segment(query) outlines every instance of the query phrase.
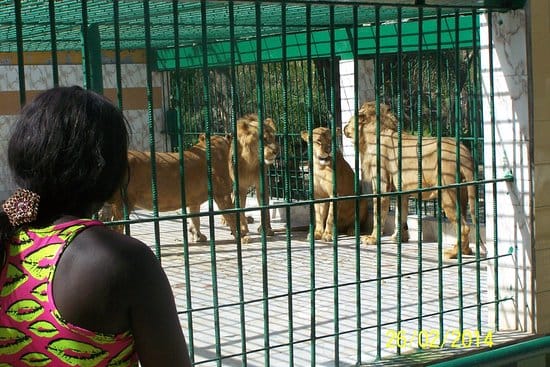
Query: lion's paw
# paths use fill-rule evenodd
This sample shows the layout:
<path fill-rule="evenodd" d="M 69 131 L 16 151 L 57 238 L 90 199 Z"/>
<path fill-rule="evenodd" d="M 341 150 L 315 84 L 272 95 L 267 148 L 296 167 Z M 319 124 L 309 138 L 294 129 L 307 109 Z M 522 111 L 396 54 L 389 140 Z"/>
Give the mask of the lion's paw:
<path fill-rule="evenodd" d="M 473 255 L 473 253 L 472 249 L 468 246 L 468 247 L 462 249 L 462 254 L 465 255 Z"/>
<path fill-rule="evenodd" d="M 250 243 L 250 237 L 247 235 L 241 237 L 241 242 L 242 244 L 246 244 Z"/>
<path fill-rule="evenodd" d="M 207 240 L 206 236 L 204 234 L 200 233 L 192 233 L 192 238 L 193 242 L 197 242 L 195 243 L 202 242 L 206 242 Z"/>
<path fill-rule="evenodd" d="M 456 259 L 458 254 L 455 246 L 454 246 L 450 249 L 448 249 L 444 251 L 444 259 L 448 260 L 451 259 Z"/>
<path fill-rule="evenodd" d="M 332 242 L 333 238 L 333 237 L 332 233 L 325 232 L 322 237 L 323 240 L 327 242 Z"/>
<path fill-rule="evenodd" d="M 272 228 L 266 228 L 265 231 L 265 235 L 268 236 L 274 236 L 275 234 Z M 258 233 L 262 233 L 263 229 L 264 230 L 262 226 L 259 226 L 258 229 Z"/>
<path fill-rule="evenodd" d="M 316 230 L 314 233 L 314 238 L 317 240 L 321 240 L 323 237 L 323 232 L 319 230 Z"/>
<path fill-rule="evenodd" d="M 404 243 L 408 242 L 409 240 L 409 236 L 408 232 L 402 232 L 401 235 L 401 242 Z M 398 238 L 397 233 L 394 233 L 391 237 L 391 239 L 392 241 L 397 243 L 398 242 Z"/>
<path fill-rule="evenodd" d="M 361 242 L 366 245 L 376 245 L 377 241 L 376 237 L 375 237 L 371 235 L 366 235 L 361 237 Z"/>

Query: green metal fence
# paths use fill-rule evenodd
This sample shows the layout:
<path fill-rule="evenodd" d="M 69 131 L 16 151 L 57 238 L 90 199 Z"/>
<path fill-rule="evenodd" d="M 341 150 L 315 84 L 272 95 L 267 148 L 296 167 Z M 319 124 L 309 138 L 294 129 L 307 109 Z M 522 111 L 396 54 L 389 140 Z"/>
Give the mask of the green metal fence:
<path fill-rule="evenodd" d="M 17 70 L 19 102 L 22 106 L 29 98 L 28 82 L 29 62 L 41 57 L 49 70 L 43 88 L 71 82 L 64 75 L 64 68 L 76 60 L 81 68 L 81 85 L 102 92 L 114 89 L 114 101 L 130 116 L 145 116 L 147 129 L 133 133 L 142 134 L 152 155 L 165 149 L 180 156 L 205 133 L 209 177 L 208 188 L 212 194 L 211 135 L 236 136 L 237 118 L 248 112 L 258 113 L 260 137 L 267 117 L 275 119 L 280 153 L 272 167 L 263 162 L 263 141 L 258 151 L 260 170 L 269 170 L 254 189 L 269 193 L 270 200 L 220 211 L 211 194 L 197 215 L 186 212 L 185 180 L 193 179 L 180 162 L 181 211 L 159 213 L 156 163 L 151 161 L 153 201 L 147 215 L 123 220 L 137 237 L 143 224 L 152 223 L 151 245 L 168 270 L 176 253 L 181 279 L 172 281 L 191 356 L 195 365 L 338 365 L 378 363 L 420 348 L 427 357 L 432 349 L 450 348 L 450 337 L 458 336 L 461 343 L 477 339 L 479 347 L 489 347 L 486 339 L 499 330 L 499 312 L 489 321 L 488 308 L 517 300 L 500 297 L 498 271 L 492 279 L 494 294 L 487 293 L 486 267 L 511 254 L 496 252 L 491 258 L 479 255 L 486 212 L 497 219 L 498 207 L 484 208 L 485 186 L 512 179 L 484 172 L 482 115 L 479 16 L 522 6 L 522 1 L 373 1 L 365 2 L 343 1 L 120 1 L 88 1 L 0 1 L 0 53 L 14 62 Z M 422 148 L 419 148 L 418 188 L 409 192 L 418 216 L 418 236 L 405 245 L 398 230 L 397 243 L 380 240 L 371 248 L 362 243 L 358 218 L 355 224 L 355 236 L 337 232 L 331 242 L 316 241 L 293 223 L 308 216 L 308 232 L 314 232 L 314 205 L 330 199 L 315 200 L 312 164 L 314 148 L 301 140 L 300 133 L 322 125 L 331 129 L 333 147 L 345 143 L 335 130 L 348 122 L 342 115 L 357 116 L 366 97 L 374 101 L 379 115 L 381 103 L 387 103 L 398 118 L 398 134 L 413 133 L 419 143 L 430 136 L 440 143 L 443 136 L 469 147 L 475 166 L 472 182 L 462 182 L 459 176 L 452 186 L 459 198 L 465 187 L 475 185 L 477 225 L 472 225 L 471 242 L 476 254 L 449 262 L 444 260 L 443 227 L 445 220 L 440 207 L 442 181 L 435 187 L 440 196 L 429 204 L 422 200 Z M 265 228 L 245 244 L 238 228 L 235 238 L 220 235 L 228 229 L 218 224 L 221 216 L 260 208 L 284 214 L 274 237 L 267 236 Z M 359 152 L 348 148 L 345 152 L 355 173 L 353 197 L 339 197 L 331 201 L 391 198 L 398 206 L 403 195 L 401 178 L 393 183 L 393 193 L 365 193 Z M 144 104 L 138 108 L 123 96 L 131 89 L 123 68 L 138 59 L 133 53 L 142 53 Z M 187 221 L 195 215 L 208 220 L 208 245 L 189 244 Z M 437 237 L 432 244 L 423 244 L 422 223 L 430 217 L 437 218 Z M 343 95 L 345 60 L 353 66 L 351 97 Z M 166 242 L 168 223 L 177 223 L 178 244 Z M 370 74 L 359 75 L 362 65 L 371 65 Z M 297 215 L 293 211 L 305 205 L 305 213 Z M 457 203 L 458 216 L 466 208 Z M 268 212 L 262 211 L 256 219 L 264 218 Z M 76 52 L 82 59 L 69 56 Z"/>

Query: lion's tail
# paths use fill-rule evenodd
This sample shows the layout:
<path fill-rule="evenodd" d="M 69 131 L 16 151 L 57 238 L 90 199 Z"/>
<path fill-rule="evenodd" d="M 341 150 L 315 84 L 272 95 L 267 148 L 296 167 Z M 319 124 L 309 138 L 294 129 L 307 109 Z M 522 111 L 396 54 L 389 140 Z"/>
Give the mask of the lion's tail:
<path fill-rule="evenodd" d="M 367 199 L 362 199 L 359 201 L 360 221 L 360 226 L 362 230 L 367 230 L 368 228 L 368 203 Z"/>
<path fill-rule="evenodd" d="M 474 179 L 474 169 L 476 169 L 472 158 L 468 149 L 464 149 L 465 151 L 463 153 L 464 163 L 469 162 L 469 164 L 462 164 L 460 169 L 461 173 L 462 179 L 467 182 L 472 182 Z M 472 184 L 467 186 L 466 185 L 467 194 L 468 198 L 467 203 L 469 207 L 469 211 L 474 228 L 477 227 L 478 221 L 475 210 L 476 200 L 476 196 L 477 186 Z M 482 254 L 486 254 L 486 248 L 482 239 L 480 237 L 480 249 Z M 463 210 L 466 211 L 466 208 L 464 204 Z"/>

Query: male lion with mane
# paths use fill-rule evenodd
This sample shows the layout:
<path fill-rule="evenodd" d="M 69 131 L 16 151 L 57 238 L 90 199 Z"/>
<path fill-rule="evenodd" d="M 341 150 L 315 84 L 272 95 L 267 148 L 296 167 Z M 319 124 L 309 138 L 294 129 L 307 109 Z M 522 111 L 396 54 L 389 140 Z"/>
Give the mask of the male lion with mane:
<path fill-rule="evenodd" d="M 317 127 L 312 132 L 314 199 L 334 198 L 333 169 L 333 159 L 331 137 L 331 130 L 325 127 Z M 343 233 L 353 236 L 355 228 L 355 199 L 347 200 L 340 200 L 335 203 L 331 202 L 315 203 L 315 221 L 314 238 L 329 241 L 333 241 L 334 211 L 334 205 L 337 205 L 337 228 L 339 233 Z M 334 163 L 336 182 L 337 196 L 354 196 L 354 173 L 339 149 L 335 149 L 335 159 Z M 363 198 L 359 203 L 359 220 L 360 226 L 366 226 L 367 210 L 367 201 Z M 301 136 L 304 141 L 310 142 L 308 131 L 302 131 Z M 339 127 L 336 135 L 342 134 Z"/>
<path fill-rule="evenodd" d="M 260 180 L 262 176 L 265 184 L 264 189 L 263 205 L 269 205 L 269 181 L 266 174 L 268 167 L 274 163 L 279 151 L 279 146 L 276 139 L 276 127 L 274 121 L 270 118 L 264 119 L 262 127 L 264 136 L 260 137 L 260 130 L 258 118 L 257 114 L 247 114 L 237 120 L 237 126 L 236 141 L 237 149 L 236 153 L 237 165 L 237 172 L 238 176 L 235 175 L 235 168 L 233 160 L 234 154 L 234 145 L 231 141 L 228 164 L 230 176 L 234 183 L 238 179 L 238 195 L 234 198 L 239 201 L 239 208 L 244 208 L 246 204 L 246 197 L 251 187 L 255 187 L 258 204 L 262 206 L 262 200 L 260 186 Z M 269 210 L 265 209 L 261 217 L 263 222 L 258 228 L 258 232 L 265 231 L 266 236 L 273 236 L 274 233 L 271 226 Z M 244 235 L 248 233 L 248 221 L 243 212 L 241 212 L 240 219 L 241 234 Z M 260 140 L 263 143 L 264 169 L 262 173 L 259 154 Z"/>
<path fill-rule="evenodd" d="M 440 173 L 442 186 L 456 184 L 457 157 L 455 140 L 447 137 L 441 138 L 441 172 L 438 171 L 437 139 L 432 137 L 422 138 L 422 188 L 437 187 Z M 397 119 L 386 104 L 379 104 L 380 120 L 380 192 L 395 191 L 398 181 L 398 146 Z M 466 211 L 469 203 L 471 218 L 475 226 L 476 218 L 474 211 L 476 189 L 474 185 L 459 188 L 461 199 L 461 218 L 457 218 L 457 188 L 441 189 L 441 206 L 450 222 L 454 224 L 458 231 L 458 219 L 461 223 L 461 232 L 457 239 L 457 244 L 445 251 L 445 258 L 457 258 L 459 243 L 463 255 L 471 255 L 472 251 L 469 245 L 470 228 L 466 220 Z M 366 102 L 360 107 L 357 123 L 358 127 L 359 149 L 363 176 L 371 180 L 373 192 L 377 193 L 377 165 L 376 106 L 375 102 Z M 402 132 L 401 136 L 402 150 L 401 157 L 402 167 L 401 176 L 402 190 L 406 191 L 418 189 L 418 137 Z M 459 173 L 461 182 L 473 181 L 474 164 L 470 151 L 460 143 L 460 162 Z M 407 242 L 409 238 L 407 225 L 408 205 L 408 195 L 403 193 L 401 209 L 401 227 L 402 241 Z M 389 207 L 390 196 L 383 196 L 380 200 L 380 223 L 384 225 Z M 355 142 L 355 117 L 351 117 L 344 129 L 345 135 Z M 362 237 L 362 242 L 370 245 L 377 243 L 377 220 L 373 219 L 373 234 Z M 422 192 L 422 199 L 428 200 L 437 198 L 437 189 Z M 397 214 L 393 238 L 396 238 L 399 226 Z M 377 216 L 377 199 L 374 199 L 373 216 Z M 481 250 L 486 253 L 485 246 L 481 242 Z"/>
<path fill-rule="evenodd" d="M 198 143 L 183 152 L 184 160 L 183 164 L 184 170 L 185 198 L 190 214 L 199 213 L 201 204 L 208 200 L 207 179 L 206 140 L 205 134 L 200 134 Z M 152 210 L 152 189 L 151 156 L 149 152 L 128 151 L 129 175 L 128 185 L 126 189 L 126 204 L 129 212 L 133 211 L 135 207 Z M 179 153 L 156 152 L 156 178 L 158 198 L 158 210 L 162 212 L 181 209 L 180 168 Z M 220 210 L 233 208 L 232 197 L 232 186 L 227 164 L 227 158 L 229 154 L 229 141 L 224 137 L 212 135 L 210 140 L 211 154 L 212 182 L 213 198 Z M 100 220 L 123 220 L 123 197 L 118 191 L 105 205 L 100 214 Z M 201 242 L 206 240 L 206 236 L 200 232 L 200 216 L 192 216 L 189 229 L 193 242 Z M 235 235 L 236 224 L 235 215 L 225 215 L 225 219 Z"/>

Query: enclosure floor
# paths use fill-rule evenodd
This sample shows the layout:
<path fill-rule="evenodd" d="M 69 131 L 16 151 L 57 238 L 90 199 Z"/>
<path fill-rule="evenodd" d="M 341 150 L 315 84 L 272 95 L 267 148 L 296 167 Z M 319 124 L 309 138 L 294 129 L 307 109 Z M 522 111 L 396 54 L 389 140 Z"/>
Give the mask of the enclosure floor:
<path fill-rule="evenodd" d="M 477 273 L 475 264 L 447 267 L 442 270 L 443 286 L 440 290 L 440 275 L 436 268 L 438 263 L 437 244 L 425 242 L 420 249 L 414 239 L 402 245 L 401 278 L 396 277 L 398 269 L 397 245 L 383 237 L 379 269 L 382 281 L 377 281 L 377 247 L 357 246 L 355 236 L 339 236 L 337 253 L 332 243 L 317 241 L 312 249 L 306 231 L 293 231 L 287 241 L 285 223 L 272 219 L 272 225 L 277 235 L 268 238 L 263 254 L 261 237 L 256 231 L 259 224 L 259 212 L 249 212 L 256 220 L 251 226 L 250 242 L 242 245 L 242 266 L 238 267 L 237 244 L 226 226 L 221 224 L 218 216 L 201 217 L 201 231 L 210 239 L 209 221 L 213 221 L 215 242 L 194 243 L 188 246 L 189 257 L 188 276 L 186 271 L 181 220 L 161 220 L 159 233 L 161 262 L 171 283 L 185 336 L 194 354 L 194 363 L 203 366 L 216 366 L 219 355 L 223 366 L 301 366 L 414 365 L 433 359 L 486 347 L 483 341 L 488 332 L 488 306 L 476 306 L 487 301 L 486 280 L 486 265 L 482 262 Z M 416 340 L 419 330 L 431 340 L 438 341 L 440 298 L 445 311 L 443 321 L 447 333 L 444 348 L 418 352 Z M 131 224 L 131 234 L 148 244 L 156 251 L 154 228 L 151 222 Z M 469 349 L 460 344 L 450 346 L 458 331 L 462 317 L 466 346 L 472 334 L 472 345 Z M 508 342 L 526 334 L 494 332 L 493 340 L 496 344 Z M 398 310 L 402 321 L 400 327 L 406 338 L 399 357 L 396 348 Z M 139 211 L 130 218 L 149 218 L 150 212 Z M 481 338 L 476 337 L 478 318 L 482 327 Z M 401 279 L 401 302 L 398 304 L 398 279 Z M 477 298 L 476 285 L 479 280 L 481 296 Z M 424 272 L 419 280 L 417 273 L 420 265 Z M 462 290 L 458 278 L 458 272 L 462 271 Z M 242 278 L 242 294 L 239 294 L 239 278 Z M 457 261 L 445 261 L 444 265 L 455 265 Z M 423 316 L 421 325 L 417 318 L 420 312 Z M 270 345 L 269 352 L 263 351 L 265 345 Z M 194 311 L 189 319 L 188 307 Z M 312 287 L 318 290 L 314 293 L 308 290 Z M 316 339 L 314 344 L 310 343 L 313 335 Z M 335 296 L 339 307 L 335 310 Z M 378 287 L 381 293 L 377 303 Z M 212 308 L 219 305 L 217 312 Z M 381 311 L 378 317 L 377 306 Z"/>

